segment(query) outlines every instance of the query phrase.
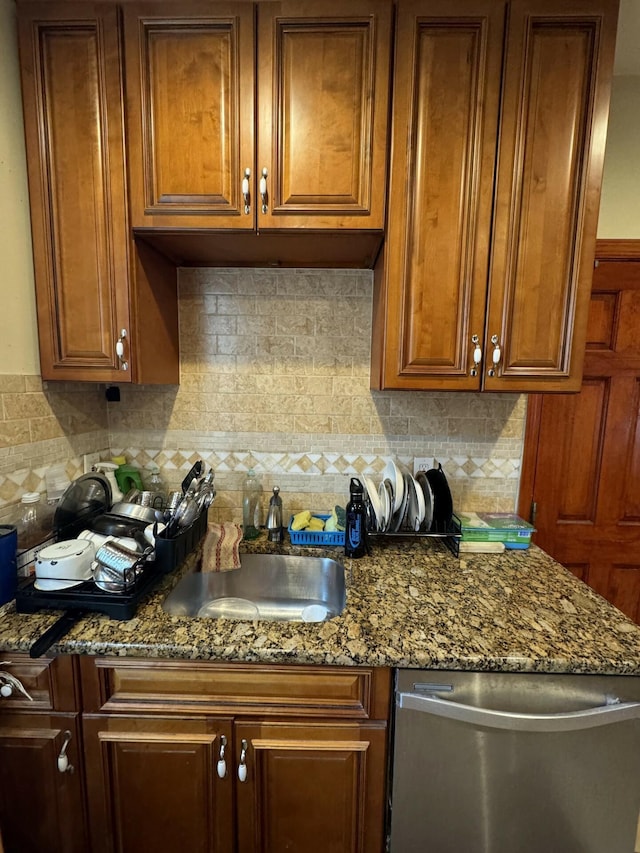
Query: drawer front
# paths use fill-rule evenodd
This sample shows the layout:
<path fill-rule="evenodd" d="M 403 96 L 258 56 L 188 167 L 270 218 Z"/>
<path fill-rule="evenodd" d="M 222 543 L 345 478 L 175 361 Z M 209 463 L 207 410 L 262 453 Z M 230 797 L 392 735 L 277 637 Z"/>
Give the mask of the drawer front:
<path fill-rule="evenodd" d="M 74 660 L 71 656 L 31 659 L 27 655 L 8 652 L 0 652 L 0 672 L 9 674 L 19 681 L 29 696 L 25 696 L 19 689 L 14 689 L 10 696 L 0 696 L 0 713 L 8 711 L 13 712 L 21 710 L 39 710 L 74 711 L 79 710 L 74 677 Z"/>
<path fill-rule="evenodd" d="M 129 713 L 134 711 L 183 714 L 225 713 L 272 716 L 334 717 L 352 719 L 387 719 L 390 693 L 390 671 L 386 669 L 319 666 L 274 666 L 251 664 L 219 664 L 207 662 L 197 662 L 96 658 L 81 658 L 85 710 Z"/>

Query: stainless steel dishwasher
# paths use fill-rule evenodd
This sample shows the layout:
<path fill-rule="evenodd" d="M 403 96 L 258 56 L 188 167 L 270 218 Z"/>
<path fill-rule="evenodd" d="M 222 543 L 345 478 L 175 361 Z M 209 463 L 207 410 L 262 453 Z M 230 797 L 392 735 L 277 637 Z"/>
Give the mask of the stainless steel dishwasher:
<path fill-rule="evenodd" d="M 390 853 L 633 853 L 640 853 L 640 677 L 448 672 L 400 670 L 397 675 L 390 834 Z"/>

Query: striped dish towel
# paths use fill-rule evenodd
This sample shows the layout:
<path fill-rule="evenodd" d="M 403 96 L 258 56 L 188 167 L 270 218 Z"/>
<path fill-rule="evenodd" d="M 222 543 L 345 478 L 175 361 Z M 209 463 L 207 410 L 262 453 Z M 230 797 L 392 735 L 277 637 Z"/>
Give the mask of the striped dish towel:
<path fill-rule="evenodd" d="M 208 531 L 203 544 L 202 572 L 226 571 L 240 568 L 239 545 L 242 538 L 242 530 L 240 526 L 232 522 L 225 522 L 221 524 L 209 522 L 207 527 Z"/>

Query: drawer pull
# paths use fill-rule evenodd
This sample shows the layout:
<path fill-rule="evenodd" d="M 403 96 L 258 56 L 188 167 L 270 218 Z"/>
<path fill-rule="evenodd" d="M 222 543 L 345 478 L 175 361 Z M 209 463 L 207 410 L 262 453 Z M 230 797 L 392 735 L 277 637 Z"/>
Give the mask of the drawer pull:
<path fill-rule="evenodd" d="M 479 339 L 478 335 L 474 334 L 471 339 L 472 343 L 474 347 L 473 352 L 473 365 L 470 370 L 470 376 L 474 377 L 477 376 L 478 366 L 482 360 L 482 350 L 479 343 Z"/>
<path fill-rule="evenodd" d="M 268 171 L 265 166 L 262 170 L 262 175 L 260 179 L 260 193 L 262 202 L 261 211 L 264 214 L 266 214 L 268 210 L 268 205 L 267 182 Z"/>
<path fill-rule="evenodd" d="M 219 778 L 225 778 L 227 772 L 225 756 L 226 747 L 227 743 L 227 739 L 225 735 L 221 735 L 221 745 L 219 755 L 219 759 L 217 763 L 217 773 Z"/>
<path fill-rule="evenodd" d="M 492 366 L 488 371 L 488 375 L 493 378 L 496 374 L 496 369 L 499 364 L 501 360 L 501 350 L 499 342 L 499 336 L 494 334 L 491 338 L 491 342 L 494 346 L 492 357 Z"/>
<path fill-rule="evenodd" d="M 0 671 L 0 696 L 4 698 L 9 698 L 16 692 L 21 694 L 30 701 L 34 701 L 32 696 L 27 691 L 19 680 L 11 674 L 5 671 Z"/>
<path fill-rule="evenodd" d="M 72 734 L 68 729 L 64 733 L 64 739 L 62 747 L 57 759 L 57 767 L 59 772 L 63 773 L 67 772 L 71 774 L 74 772 L 74 766 L 70 763 L 66 752 L 72 738 Z"/>
<path fill-rule="evenodd" d="M 242 191 L 244 202 L 244 211 L 245 215 L 250 214 L 250 190 L 249 179 L 251 175 L 251 169 L 246 167 L 242 184 Z"/>
<path fill-rule="evenodd" d="M 127 331 L 123 328 L 120 332 L 120 336 L 116 343 L 116 354 L 118 358 L 121 370 L 125 371 L 129 368 L 128 361 L 124 357 L 125 352 L 124 341 L 127 336 Z"/>
<path fill-rule="evenodd" d="M 240 760 L 238 768 L 238 778 L 240 782 L 245 782 L 247 778 L 247 772 L 246 757 L 248 745 L 247 741 L 244 739 L 242 739 L 241 744 L 241 749 Z"/>

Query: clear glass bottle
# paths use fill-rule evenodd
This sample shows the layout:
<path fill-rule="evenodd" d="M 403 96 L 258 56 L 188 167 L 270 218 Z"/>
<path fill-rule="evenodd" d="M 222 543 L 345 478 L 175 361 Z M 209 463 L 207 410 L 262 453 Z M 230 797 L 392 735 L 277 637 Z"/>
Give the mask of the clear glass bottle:
<path fill-rule="evenodd" d="M 260 528 L 260 504 L 261 486 L 254 469 L 249 469 L 243 485 L 243 538 L 248 540 L 255 539 L 259 536 Z"/>
<path fill-rule="evenodd" d="M 35 554 L 40 547 L 51 539 L 52 535 L 53 507 L 41 504 L 39 492 L 27 492 L 22 495 L 19 510 L 20 515 L 17 521 L 17 568 L 18 576 L 26 577 L 35 573 Z"/>
<path fill-rule="evenodd" d="M 149 475 L 147 485 L 148 490 L 152 492 L 152 506 L 158 509 L 162 509 L 166 507 L 168 502 L 168 496 L 161 477 L 159 467 L 155 464 L 148 465 Z"/>

